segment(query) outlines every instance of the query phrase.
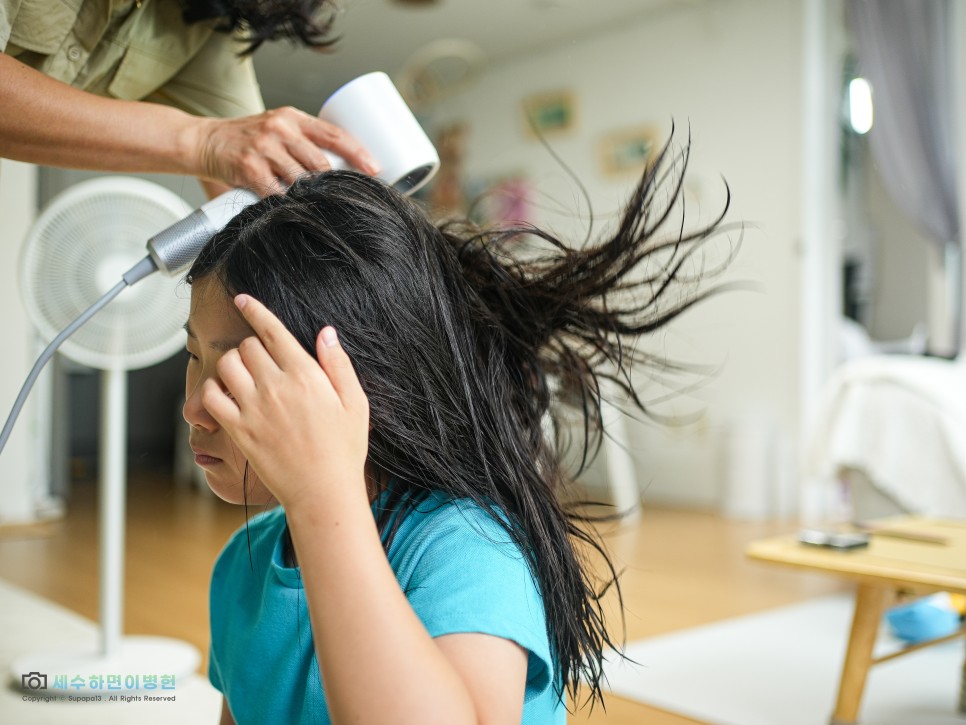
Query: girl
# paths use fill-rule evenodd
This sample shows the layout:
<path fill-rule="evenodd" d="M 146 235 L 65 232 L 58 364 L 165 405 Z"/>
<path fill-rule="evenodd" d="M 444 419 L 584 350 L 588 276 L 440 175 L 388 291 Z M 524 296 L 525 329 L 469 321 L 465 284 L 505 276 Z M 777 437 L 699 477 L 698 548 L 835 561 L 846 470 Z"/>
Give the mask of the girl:
<path fill-rule="evenodd" d="M 674 285 L 690 257 L 722 220 L 699 232 L 657 238 L 680 195 L 687 150 L 674 157 L 667 146 L 639 184 L 614 235 L 601 245 L 572 250 L 532 227 L 489 232 L 432 223 L 416 204 L 370 177 L 333 171 L 297 181 L 285 195 L 269 197 L 243 211 L 207 244 L 187 276 L 192 287 L 184 416 L 191 427 L 191 445 L 212 489 L 227 502 L 280 505 L 256 516 L 228 542 L 215 564 L 211 587 L 210 680 L 224 695 L 222 723 L 565 723 L 564 692 L 575 696 L 579 677 L 598 701 L 603 650 L 612 643 L 604 623 L 598 580 L 580 556 L 585 543 L 601 551 L 583 517 L 562 504 L 558 494 L 567 479 L 557 445 L 544 434 L 552 381 L 568 399 L 578 401 L 586 428 L 600 427 L 598 378 L 613 378 L 644 408 L 629 386 L 631 366 L 649 358 L 621 345 L 621 338 L 657 330 L 703 296 L 689 283 Z M 668 204 L 654 202 L 662 178 L 673 178 Z"/>

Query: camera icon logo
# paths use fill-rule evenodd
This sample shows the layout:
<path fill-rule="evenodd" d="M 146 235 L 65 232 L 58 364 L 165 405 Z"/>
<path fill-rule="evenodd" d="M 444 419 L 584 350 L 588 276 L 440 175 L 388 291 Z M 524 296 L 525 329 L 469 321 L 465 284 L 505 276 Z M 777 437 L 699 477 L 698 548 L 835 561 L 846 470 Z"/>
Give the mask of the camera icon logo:
<path fill-rule="evenodd" d="M 22 689 L 29 690 L 47 689 L 47 675 L 36 672 L 32 672 L 22 675 Z"/>

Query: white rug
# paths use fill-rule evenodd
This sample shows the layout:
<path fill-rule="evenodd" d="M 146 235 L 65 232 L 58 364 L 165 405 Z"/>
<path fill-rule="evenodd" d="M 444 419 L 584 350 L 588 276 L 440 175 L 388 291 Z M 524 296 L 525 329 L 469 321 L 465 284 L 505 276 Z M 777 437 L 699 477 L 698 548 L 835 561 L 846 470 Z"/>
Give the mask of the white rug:
<path fill-rule="evenodd" d="M 852 596 L 838 595 L 628 644 L 627 655 L 641 665 L 637 666 L 614 660 L 605 666 L 611 692 L 714 725 L 827 725 L 834 706 L 851 621 Z M 930 647 L 871 668 L 860 711 L 860 722 L 869 725 L 965 725 L 966 717 L 956 714 L 965 647 L 962 638 Z M 898 643 L 882 630 L 875 654 L 879 655 L 897 648 Z"/>
<path fill-rule="evenodd" d="M 26 694 L 12 684 L 15 680 L 19 686 L 19 674 L 10 672 L 11 662 L 17 657 L 37 650 L 86 648 L 90 652 L 97 652 L 99 630 L 96 624 L 70 611 L 0 579 L 0 676 L 4 685 L 0 689 L 0 722 L 22 725 L 124 725 L 135 722 L 141 725 L 213 725 L 219 721 L 222 697 L 202 675 L 176 681 L 174 690 L 153 693 L 159 695 L 175 695 L 175 702 L 118 701 L 114 702 L 75 702 L 56 700 L 49 702 L 31 702 L 24 699 Z M 129 694 L 146 695 L 146 691 Z M 91 694 L 81 690 L 80 695 Z"/>

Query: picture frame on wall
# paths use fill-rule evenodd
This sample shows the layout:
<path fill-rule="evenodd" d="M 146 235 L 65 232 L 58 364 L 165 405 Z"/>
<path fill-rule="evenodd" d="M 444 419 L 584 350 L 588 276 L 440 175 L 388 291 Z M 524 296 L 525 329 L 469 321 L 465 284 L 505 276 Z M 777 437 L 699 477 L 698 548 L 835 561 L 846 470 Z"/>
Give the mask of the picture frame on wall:
<path fill-rule="evenodd" d="M 576 127 L 576 103 L 575 94 L 569 90 L 560 90 L 533 94 L 524 98 L 521 105 L 524 126 L 527 136 L 534 138 L 563 134 L 573 131 Z"/>
<path fill-rule="evenodd" d="M 658 129 L 652 125 L 641 125 L 611 132 L 603 136 L 598 143 L 598 159 L 601 172 L 605 177 L 639 176 L 649 163 L 653 161 L 658 148 Z"/>

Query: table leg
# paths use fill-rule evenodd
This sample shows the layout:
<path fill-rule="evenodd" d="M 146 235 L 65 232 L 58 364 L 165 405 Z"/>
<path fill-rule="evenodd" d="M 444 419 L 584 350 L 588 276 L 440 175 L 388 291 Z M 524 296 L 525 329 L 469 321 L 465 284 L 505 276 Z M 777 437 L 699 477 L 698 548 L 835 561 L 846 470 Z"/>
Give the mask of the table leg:
<path fill-rule="evenodd" d="M 832 720 L 832 725 L 851 725 L 856 722 L 868 671 L 872 663 L 872 653 L 885 603 L 887 589 L 859 583 L 856 595 L 852 627 L 845 660 L 841 676 L 837 702 Z"/>
<path fill-rule="evenodd" d="M 962 671 L 962 678 L 960 691 L 959 712 L 966 715 L 966 657 L 964 660 Z"/>

